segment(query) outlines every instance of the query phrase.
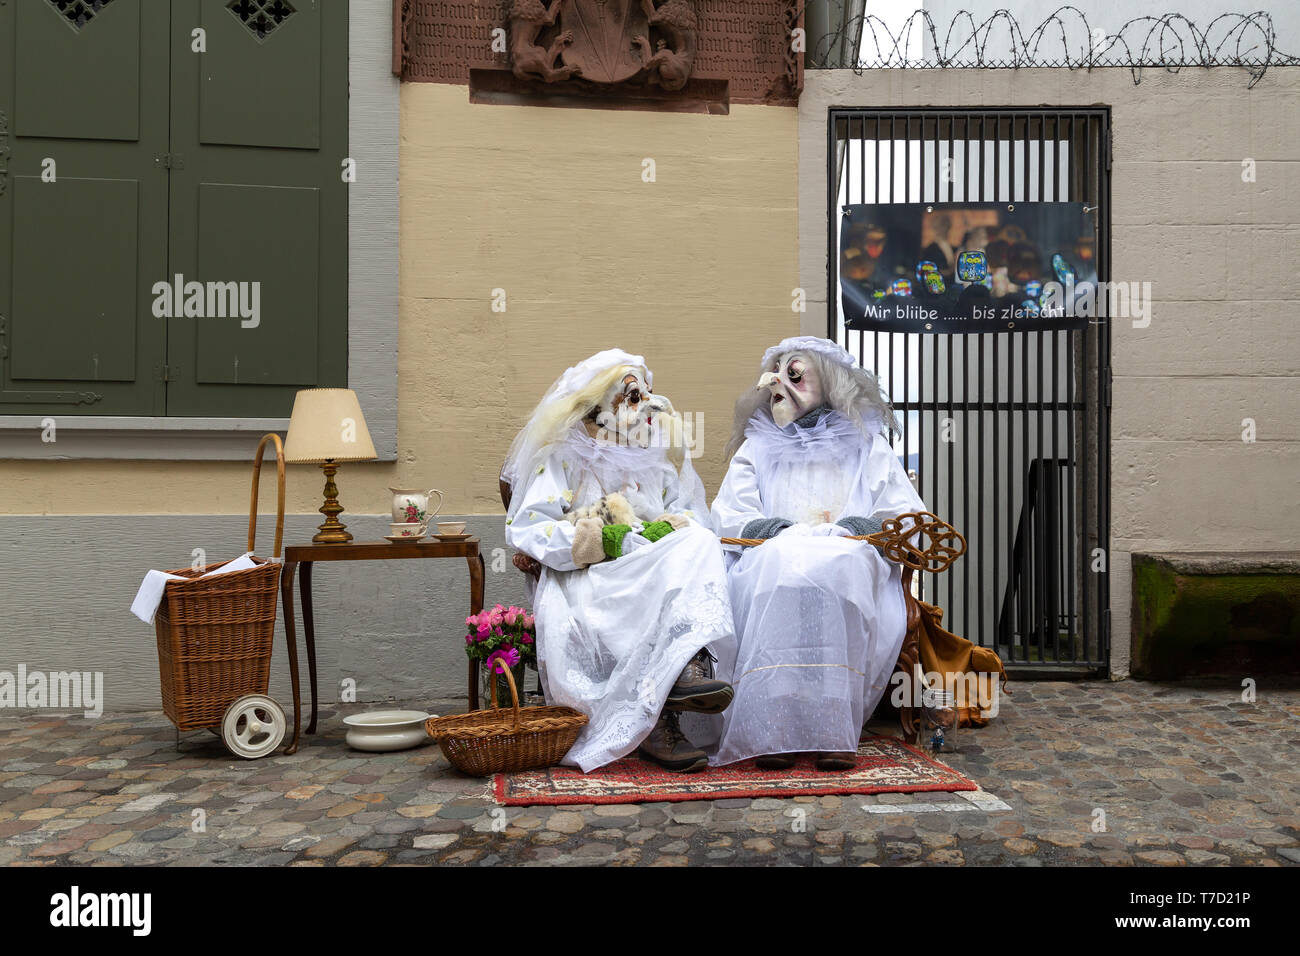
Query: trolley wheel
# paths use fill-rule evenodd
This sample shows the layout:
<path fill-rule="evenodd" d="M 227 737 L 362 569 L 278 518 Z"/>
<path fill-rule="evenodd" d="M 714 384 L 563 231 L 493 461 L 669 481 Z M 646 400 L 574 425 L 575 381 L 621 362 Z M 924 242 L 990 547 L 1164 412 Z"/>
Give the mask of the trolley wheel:
<path fill-rule="evenodd" d="M 284 712 L 274 700 L 265 695 L 253 694 L 243 696 L 234 701 L 227 709 L 222 720 L 221 735 L 223 742 L 233 755 L 246 759 L 256 759 L 273 753 L 283 741 L 287 725 Z"/>

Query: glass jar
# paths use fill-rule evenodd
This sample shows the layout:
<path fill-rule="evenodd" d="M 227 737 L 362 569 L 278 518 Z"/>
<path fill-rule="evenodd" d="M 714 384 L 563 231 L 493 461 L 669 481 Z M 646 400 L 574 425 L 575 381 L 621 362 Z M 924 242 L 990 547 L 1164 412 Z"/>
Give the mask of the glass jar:
<path fill-rule="evenodd" d="M 957 751 L 956 742 L 959 719 L 955 694 L 951 691 L 933 688 L 928 688 L 923 691 L 919 737 L 922 747 L 934 753 L 952 753 Z"/>

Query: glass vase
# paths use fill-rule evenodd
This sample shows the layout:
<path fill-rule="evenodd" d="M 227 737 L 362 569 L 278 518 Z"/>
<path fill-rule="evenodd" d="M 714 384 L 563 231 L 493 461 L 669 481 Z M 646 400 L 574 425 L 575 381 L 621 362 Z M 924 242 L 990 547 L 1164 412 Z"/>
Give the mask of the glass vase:
<path fill-rule="evenodd" d="M 504 674 L 494 673 L 485 666 L 480 668 L 481 691 L 481 706 L 485 708 L 491 707 L 492 698 L 491 694 L 492 682 L 496 682 L 497 702 L 499 707 L 510 709 L 512 702 L 510 685 Z M 521 707 L 525 705 L 525 681 L 528 665 L 523 662 L 511 668 L 511 674 L 514 679 Z"/>

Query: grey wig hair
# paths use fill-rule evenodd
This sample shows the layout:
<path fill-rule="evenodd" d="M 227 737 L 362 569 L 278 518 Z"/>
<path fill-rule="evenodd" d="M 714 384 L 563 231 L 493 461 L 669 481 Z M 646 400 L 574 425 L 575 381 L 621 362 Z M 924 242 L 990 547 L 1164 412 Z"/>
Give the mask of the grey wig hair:
<path fill-rule="evenodd" d="M 876 376 L 871 372 L 858 366 L 849 366 L 831 361 L 818 352 L 792 349 L 791 352 L 802 351 L 817 370 L 824 389 L 824 403 L 859 426 L 864 435 L 879 431 L 891 438 L 900 431 L 893 407 L 883 392 Z M 770 414 L 767 407 L 770 392 L 752 386 L 736 401 L 733 432 L 724 452 L 724 460 L 729 461 L 744 441 L 747 427 L 756 414 Z M 756 379 L 770 369 L 760 365 Z"/>

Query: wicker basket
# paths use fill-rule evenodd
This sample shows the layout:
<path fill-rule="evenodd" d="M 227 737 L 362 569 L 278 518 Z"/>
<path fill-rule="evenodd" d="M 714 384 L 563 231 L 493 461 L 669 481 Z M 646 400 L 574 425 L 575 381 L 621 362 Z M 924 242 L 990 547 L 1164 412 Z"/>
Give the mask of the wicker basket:
<path fill-rule="evenodd" d="M 200 576 L 221 567 L 225 562 L 167 572 L 194 580 L 168 582 L 155 619 L 163 710 L 180 732 L 219 725 L 229 705 L 244 694 L 267 694 L 282 563 L 254 557 L 259 566 L 202 580 Z M 280 437 L 268 433 L 259 443 L 253 468 L 248 539 L 248 551 L 254 550 L 260 470 L 266 444 L 273 443 L 277 457 L 278 494 L 274 554 L 277 559 L 281 556 L 285 493 L 285 462 Z"/>
<path fill-rule="evenodd" d="M 505 673 L 511 692 L 513 705 L 510 711 L 498 707 L 495 679 L 490 683 L 493 708 L 460 715 L 429 719 L 424 726 L 430 736 L 437 740 L 445 757 L 458 770 L 473 776 L 487 776 L 496 773 L 548 767 L 559 763 L 589 720 L 586 716 L 571 708 L 559 706 L 520 708 L 518 690 L 510 670 L 506 668 Z"/>

